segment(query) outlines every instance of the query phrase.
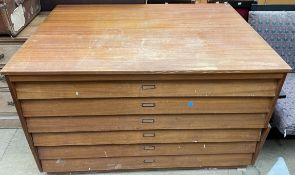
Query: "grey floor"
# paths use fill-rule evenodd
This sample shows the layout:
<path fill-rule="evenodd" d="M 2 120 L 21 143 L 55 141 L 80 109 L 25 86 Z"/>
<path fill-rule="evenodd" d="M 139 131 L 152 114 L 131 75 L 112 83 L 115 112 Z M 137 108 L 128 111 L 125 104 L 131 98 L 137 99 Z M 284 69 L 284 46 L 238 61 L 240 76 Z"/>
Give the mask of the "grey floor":
<path fill-rule="evenodd" d="M 157 171 L 140 172 L 112 173 L 102 173 L 99 175 L 208 175 L 263 175 L 267 173 L 276 161 L 279 156 L 284 157 L 290 172 L 293 175 L 295 175 L 295 140 L 268 140 L 259 156 L 255 166 L 249 167 L 246 169 L 228 169 L 218 170 L 214 169 L 208 170 L 191 170 Z M 46 173 L 40 173 L 37 168 L 34 161 L 28 145 L 25 139 L 23 131 L 20 129 L 0 129 L 0 175 L 46 175 Z"/>

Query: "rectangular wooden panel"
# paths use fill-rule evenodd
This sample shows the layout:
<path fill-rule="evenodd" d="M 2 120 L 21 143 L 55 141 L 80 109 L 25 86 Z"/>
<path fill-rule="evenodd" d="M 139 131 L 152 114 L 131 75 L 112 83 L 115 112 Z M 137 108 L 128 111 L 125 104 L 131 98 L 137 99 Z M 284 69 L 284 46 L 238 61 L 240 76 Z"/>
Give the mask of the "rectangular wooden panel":
<path fill-rule="evenodd" d="M 125 97 L 178 97 L 207 96 L 267 96 L 274 97 L 276 92 L 277 80 L 217 80 L 213 81 L 205 80 L 201 80 L 197 81 L 127 81 L 79 82 L 20 82 L 15 84 L 16 88 L 18 99 L 45 99 L 68 98 L 102 98 Z"/>
<path fill-rule="evenodd" d="M 111 157 L 119 157 L 142 156 L 169 155 L 181 155 L 204 154 L 215 154 L 238 153 L 254 153 L 256 146 L 256 142 L 239 142 L 235 143 L 186 143 L 164 144 L 153 144 L 131 145 L 107 145 L 85 146 L 69 146 L 47 147 L 38 147 L 38 151 L 40 159 L 58 159 L 81 158 L 88 158 Z"/>
<path fill-rule="evenodd" d="M 162 156 L 140 157 L 109 158 L 85 159 L 73 159 L 51 160 L 42 160 L 42 166 L 44 171 L 49 172 L 70 172 L 77 171 L 114 170 L 140 169 L 166 168 L 194 168 L 217 167 L 242 166 L 249 165 L 251 162 L 252 154 L 223 154 L 219 155 L 194 155 L 172 156 Z"/>
<path fill-rule="evenodd" d="M 73 75 L 58 75 L 54 74 L 49 76 L 47 75 L 10 75 L 9 77 L 12 82 L 65 82 L 80 81 L 78 82 L 85 81 L 108 81 L 121 80 L 128 81 L 135 80 L 140 81 L 147 80 L 151 81 L 158 80 L 174 80 L 172 81 L 179 80 L 213 80 L 211 81 L 219 80 L 240 80 L 245 79 L 258 80 L 273 79 L 278 80 L 283 78 L 286 75 L 282 73 L 237 73 L 227 74 L 223 73 L 201 74 L 172 74 L 157 73 L 153 74 L 143 74 L 145 75 L 139 74 L 132 75 L 124 74 L 111 74 L 85 75 L 81 74 Z"/>
<path fill-rule="evenodd" d="M 144 130 L 167 129 L 210 129 L 233 128 L 263 128 L 265 124 L 265 114 L 203 114 L 205 115 L 198 114 L 194 115 L 140 115 L 131 116 L 133 115 L 123 116 L 85 116 L 81 117 L 77 116 L 71 117 L 41 117 L 39 118 L 35 117 L 27 118 L 27 124 L 29 132 L 37 133 L 44 132 L 66 132 L 89 131 L 105 131 L 128 130 Z"/>
<path fill-rule="evenodd" d="M 142 114 L 181 114 L 204 113 L 265 113 L 269 111 L 271 106 L 272 98 L 252 98 L 247 98 L 130 98 L 108 99 L 72 99 L 50 100 L 25 100 L 21 101 L 22 109 L 24 116 L 38 117 L 45 116 L 68 116 L 91 115 L 119 115 Z"/>
<path fill-rule="evenodd" d="M 129 144 L 152 143 L 183 143 L 212 142 L 229 142 L 252 141 L 258 141 L 260 137 L 260 133 L 261 129 L 237 129 L 233 130 L 181 130 L 183 131 L 175 130 L 166 130 L 144 131 L 131 131 L 109 132 L 93 132 L 71 133 L 33 133 L 34 146 L 50 146 L 73 145 L 84 145 L 107 144 Z"/>

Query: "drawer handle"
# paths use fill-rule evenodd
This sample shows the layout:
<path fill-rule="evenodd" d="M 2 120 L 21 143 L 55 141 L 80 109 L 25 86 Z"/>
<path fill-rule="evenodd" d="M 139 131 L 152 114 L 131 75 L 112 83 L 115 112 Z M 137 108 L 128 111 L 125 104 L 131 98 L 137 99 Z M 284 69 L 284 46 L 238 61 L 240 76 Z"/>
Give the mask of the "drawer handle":
<path fill-rule="evenodd" d="M 142 123 L 154 123 L 154 119 L 142 119 Z"/>
<path fill-rule="evenodd" d="M 9 106 L 15 106 L 15 103 L 12 101 L 8 101 L 7 104 Z"/>
<path fill-rule="evenodd" d="M 155 107 L 157 105 L 154 103 L 142 103 L 142 107 Z"/>
<path fill-rule="evenodd" d="M 144 148 L 144 150 L 155 150 L 155 146 L 149 145 L 145 145 Z"/>
<path fill-rule="evenodd" d="M 154 163 L 156 161 L 153 159 L 146 159 L 145 158 L 144 163 Z"/>
<path fill-rule="evenodd" d="M 156 85 L 142 85 L 142 90 L 145 90 L 156 89 Z"/>
<path fill-rule="evenodd" d="M 145 132 L 147 133 L 143 133 L 143 137 L 155 137 L 155 133 L 153 132 Z"/>
<path fill-rule="evenodd" d="M 5 55 L 4 54 L 3 52 L 1 55 L 0 53 L 0 59 L 3 59 Z"/>

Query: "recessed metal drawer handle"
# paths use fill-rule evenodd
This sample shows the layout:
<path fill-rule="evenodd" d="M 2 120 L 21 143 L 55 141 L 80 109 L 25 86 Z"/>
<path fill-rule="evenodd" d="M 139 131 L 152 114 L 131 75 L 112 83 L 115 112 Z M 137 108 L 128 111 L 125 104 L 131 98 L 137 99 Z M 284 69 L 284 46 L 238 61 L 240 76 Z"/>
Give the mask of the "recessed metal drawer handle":
<path fill-rule="evenodd" d="M 144 163 L 154 163 L 156 161 L 153 159 L 146 159 L 145 158 Z"/>
<path fill-rule="evenodd" d="M 156 89 L 156 85 L 142 85 L 142 90 L 145 90 Z"/>
<path fill-rule="evenodd" d="M 0 53 L 0 59 L 3 59 L 5 55 L 4 54 L 3 52 L 1 55 Z"/>
<path fill-rule="evenodd" d="M 155 146 L 149 145 L 145 145 L 144 148 L 144 150 L 155 150 Z"/>
<path fill-rule="evenodd" d="M 157 105 L 154 103 L 142 103 L 142 107 L 155 107 Z"/>
<path fill-rule="evenodd" d="M 155 137 L 155 133 L 153 132 L 145 132 L 147 133 L 143 133 L 143 137 Z"/>
<path fill-rule="evenodd" d="M 11 106 L 15 106 L 15 103 L 13 101 L 9 101 L 8 100 L 7 105 Z"/>
<path fill-rule="evenodd" d="M 154 123 L 154 119 L 142 119 L 142 123 Z"/>

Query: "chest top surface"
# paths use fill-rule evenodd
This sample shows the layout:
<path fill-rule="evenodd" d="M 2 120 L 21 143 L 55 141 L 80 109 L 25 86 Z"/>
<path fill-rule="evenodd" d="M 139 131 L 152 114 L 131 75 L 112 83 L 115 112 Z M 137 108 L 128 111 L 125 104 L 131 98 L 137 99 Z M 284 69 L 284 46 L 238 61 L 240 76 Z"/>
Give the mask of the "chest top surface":
<path fill-rule="evenodd" d="M 3 68 L 2 73 L 14 75 L 22 74 L 175 74 L 198 73 L 248 73 L 271 72 L 286 72 L 291 69 L 281 58 L 239 15 L 231 6 L 222 4 L 189 4 L 181 5 L 177 4 L 155 5 L 60 5 L 53 10 L 45 21 L 12 58 L 8 64 Z"/>

